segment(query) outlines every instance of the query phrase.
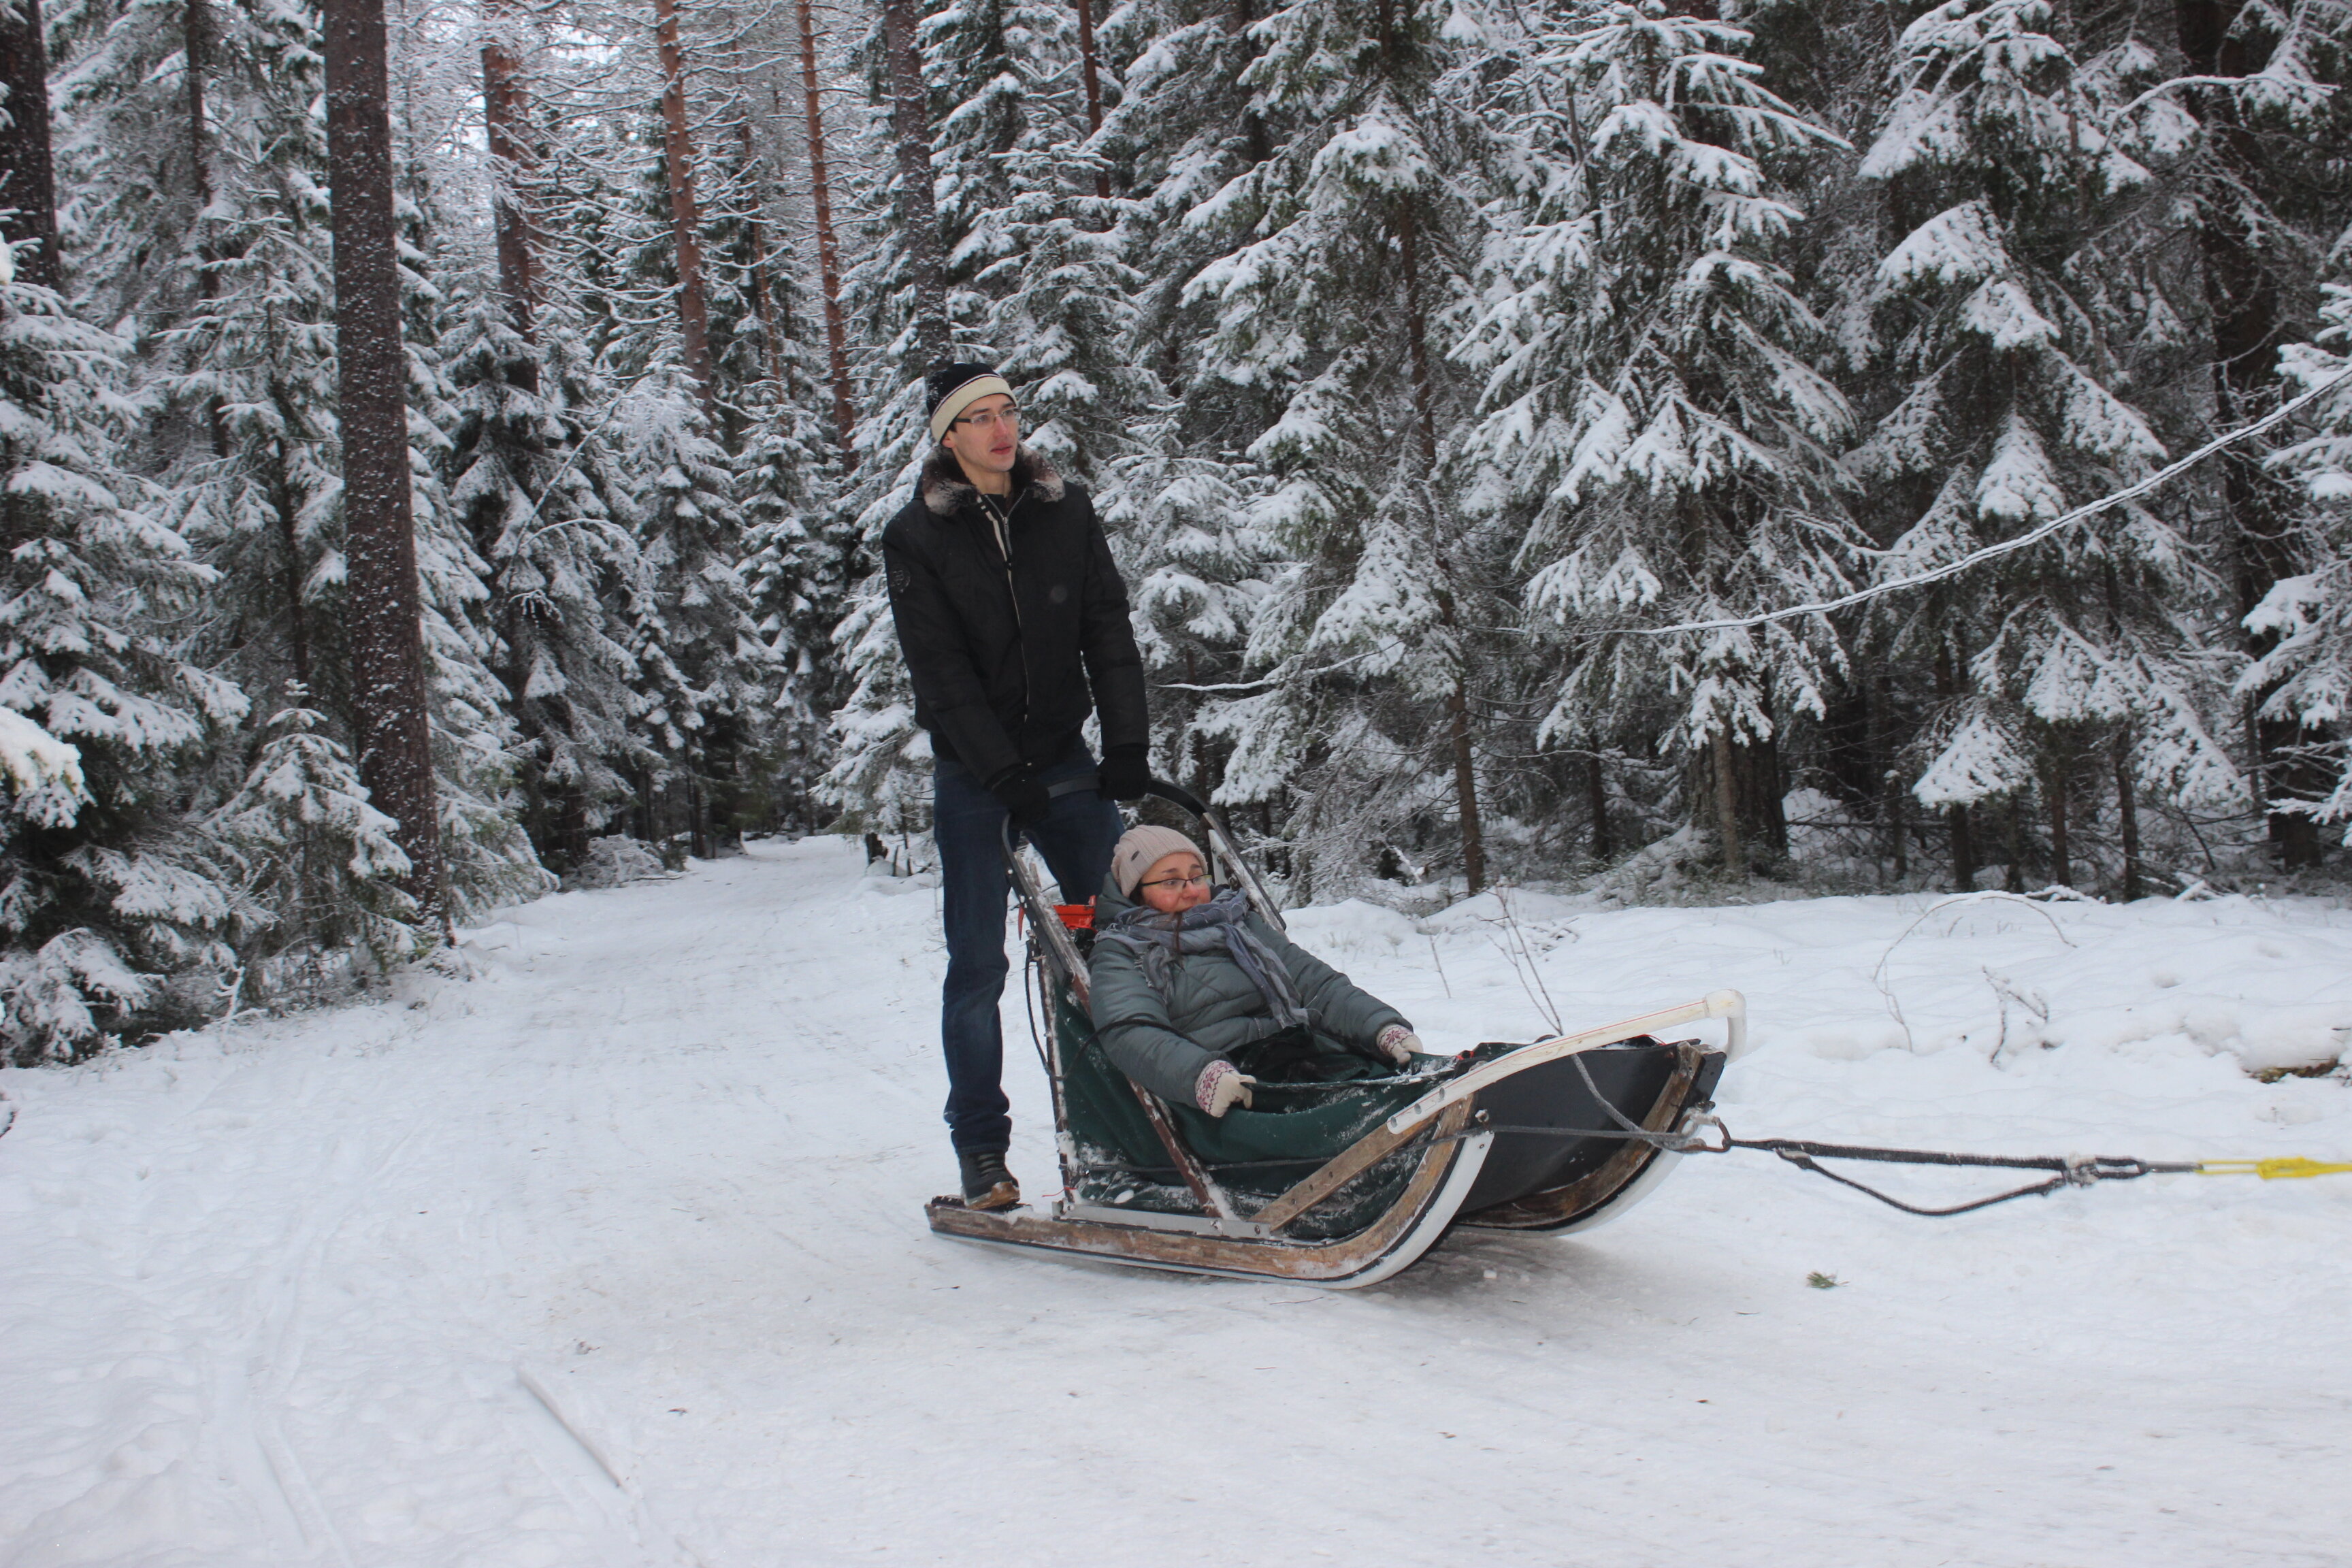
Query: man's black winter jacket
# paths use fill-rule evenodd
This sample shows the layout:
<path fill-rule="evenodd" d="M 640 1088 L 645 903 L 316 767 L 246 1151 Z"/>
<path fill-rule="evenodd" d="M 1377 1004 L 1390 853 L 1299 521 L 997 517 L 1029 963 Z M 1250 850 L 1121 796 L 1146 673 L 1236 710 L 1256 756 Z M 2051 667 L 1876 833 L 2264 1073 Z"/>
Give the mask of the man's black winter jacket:
<path fill-rule="evenodd" d="M 1010 571 L 981 496 L 943 447 L 926 464 L 919 492 L 883 532 L 883 558 L 897 630 L 916 696 L 916 721 L 930 733 L 936 755 L 960 761 L 985 782 L 1024 762 L 1049 764 L 1068 751 L 1091 709 L 1099 710 L 1104 749 L 1149 742 L 1145 689 L 1126 593 L 1090 500 L 1024 446 L 1013 470 L 1013 492 L 1007 500 Z"/>

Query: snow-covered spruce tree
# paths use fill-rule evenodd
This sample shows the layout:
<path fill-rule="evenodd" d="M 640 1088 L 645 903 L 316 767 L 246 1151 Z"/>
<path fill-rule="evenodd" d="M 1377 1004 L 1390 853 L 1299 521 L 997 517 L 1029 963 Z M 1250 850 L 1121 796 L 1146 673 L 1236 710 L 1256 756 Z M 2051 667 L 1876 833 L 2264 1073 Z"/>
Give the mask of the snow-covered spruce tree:
<path fill-rule="evenodd" d="M 847 694 L 832 637 L 845 612 L 857 542 L 839 503 L 841 455 L 827 419 L 829 395 L 803 327 L 812 319 L 788 278 L 780 278 L 772 320 L 779 339 L 775 363 L 779 378 L 774 409 L 748 430 L 736 463 L 742 500 L 741 574 L 757 627 L 775 659 L 761 773 L 772 793 L 762 816 L 813 830 L 820 815 L 814 792 L 830 758 L 829 719 Z"/>
<path fill-rule="evenodd" d="M 1761 85 L 1745 29 L 1647 3 L 1575 7 L 1522 68 L 1507 195 L 1483 263 L 1483 309 L 1457 353 L 1486 375 L 1481 420 L 1457 445 L 1454 468 L 1475 510 L 1517 531 L 1531 625 L 1567 633 L 1563 669 L 1540 738 L 1597 753 L 1612 744 L 1682 758 L 1727 865 L 1760 833 L 1784 853 L 1769 747 L 1787 713 L 1820 708 L 1822 679 L 1841 654 L 1820 622 L 1744 631 L 1642 636 L 1639 626 L 1741 616 L 1844 586 L 1853 552 L 1833 454 L 1852 426 L 1845 398 L 1811 363 L 1822 334 L 1781 262 L 1801 214 L 1785 180 L 1793 164 L 1836 141 Z"/>
<path fill-rule="evenodd" d="M 2183 313 L 2197 324 L 2214 424 L 2234 425 L 2263 413 L 2280 393 L 2279 351 L 2288 340 L 2311 332 L 2312 285 L 2352 199 L 2352 170 L 2342 154 L 2352 135 L 2352 110 L 2342 89 L 2352 84 L 2352 6 L 2336 0 L 2239 5 L 2218 0 L 2175 0 L 2176 82 L 2166 89 L 2196 126 L 2184 155 L 2164 174 L 2168 190 L 2179 193 L 2193 230 L 2200 282 Z M 2301 553 L 2306 536 L 2287 472 L 2267 464 L 2275 438 L 2256 437 L 2219 456 L 2200 476 L 2200 507 L 2219 525 L 2210 555 L 2231 580 L 2237 613 L 2247 616 L 2280 582 L 2303 576 L 2326 557 Z M 2318 821 L 2305 806 L 2329 791 L 2328 770 L 2314 755 L 2326 737 L 2300 731 L 2297 703 L 2271 704 L 2272 692 L 2257 684 L 2243 751 L 2272 849 L 2287 870 L 2316 863 L 2321 847 Z M 2273 627 L 2240 626 L 2242 652 L 2262 663 L 2276 646 Z"/>
<path fill-rule="evenodd" d="M 657 819 L 653 837 L 666 837 L 670 821 L 686 830 L 692 854 L 708 857 L 714 852 L 714 827 L 732 838 L 748 824 L 747 799 L 761 787 L 755 774 L 775 683 L 777 655 L 761 636 L 737 562 L 745 531 L 730 463 L 685 384 L 656 377 L 631 395 L 623 420 L 623 461 L 639 479 L 633 512 L 645 586 L 635 615 L 634 653 L 642 710 L 635 726 L 655 763 L 654 781 L 668 801 L 646 803 Z"/>
<path fill-rule="evenodd" d="M 2329 781 L 2326 792 L 2301 808 L 2315 826 L 2326 826 L 2339 842 L 2352 843 L 2352 383 L 2347 383 L 2319 405 L 2318 430 L 2273 456 L 2272 468 L 2299 484 L 2305 494 L 2293 543 L 2309 569 L 2273 584 L 2246 619 L 2247 628 L 2264 637 L 2268 647 L 2241 675 L 2239 693 L 2258 702 L 2260 721 L 2291 724 L 2305 737 L 2302 763 Z M 2328 384 L 2352 374 L 2352 279 L 2339 279 L 2326 288 L 2323 333 L 2313 342 L 2290 345 L 2282 355 L 2285 374 L 2296 391 Z M 2339 271 L 2352 261 L 2352 232 L 2336 247 Z"/>
<path fill-rule="evenodd" d="M 1115 542 L 1139 616 L 1139 647 L 1156 682 L 1151 715 L 1160 765 L 1206 795 L 1220 786 L 1233 742 L 1195 724 L 1218 696 L 1191 689 L 1241 684 L 1250 626 L 1279 548 L 1252 520 L 1265 475 L 1243 450 L 1280 416 L 1287 388 L 1277 374 L 1229 379 L 1230 366 L 1199 353 L 1214 322 L 1214 300 L 1187 300 L 1185 284 L 1234 242 L 1232 233 L 1192 218 L 1196 208 L 1273 153 L 1272 136 L 1244 73 L 1262 48 L 1249 28 L 1255 8 L 1234 0 L 1146 0 L 1114 10 L 1098 33 L 1118 90 L 1097 147 L 1135 195 L 1118 208 L 1126 261 L 1138 278 L 1119 346 L 1133 365 L 1150 371 L 1170 401 L 1164 413 L 1132 426 L 1133 453 L 1118 469 L 1127 500 Z M 1289 776 L 1278 769 L 1266 788 L 1248 796 L 1271 801 Z"/>
<path fill-rule="evenodd" d="M 1383 849 L 1442 826 L 1473 889 L 1486 879 L 1477 776 L 1478 640 L 1500 617 L 1491 541 L 1469 526 L 1438 472 L 1441 449 L 1462 414 L 1465 398 L 1444 357 L 1447 323 L 1469 300 L 1457 237 L 1475 226 L 1476 179 L 1493 143 L 1468 105 L 1483 49 L 1474 34 L 1439 37 L 1451 8 L 1397 0 L 1328 5 L 1318 0 L 1280 8 L 1251 29 L 1264 51 L 1244 73 L 1271 149 L 1198 202 L 1189 217 L 1219 252 L 1186 283 L 1182 298 L 1210 319 L 1189 383 L 1265 387 L 1280 395 L 1279 410 L 1245 449 L 1271 476 L 1252 519 L 1287 558 L 1253 620 L 1248 658 L 1267 674 L 1268 690 L 1209 707 L 1198 727 L 1234 743 L 1219 797 L 1234 804 L 1291 796 L 1290 822 L 1310 861 L 1341 878 L 1370 868 Z"/>
<path fill-rule="evenodd" d="M 324 716 L 299 705 L 282 708 L 268 719 L 262 745 L 241 786 L 210 814 L 205 826 L 220 841 L 247 885 L 265 890 L 274 920 L 244 943 L 240 956 L 283 992 L 299 989 L 302 969 L 319 969 L 318 983 L 331 984 L 341 978 L 335 961 L 355 952 L 389 955 L 402 952 L 414 940 L 415 903 L 398 886 L 410 866 L 393 836 L 394 822 L 373 806 L 346 748 L 325 733 Z"/>
<path fill-rule="evenodd" d="M 450 311 L 425 248 L 436 234 L 454 227 L 438 210 L 437 193 L 420 161 L 404 158 L 395 216 L 400 226 L 411 499 L 427 705 L 428 737 L 446 900 L 452 918 L 466 918 L 544 889 L 550 881 L 521 821 L 522 798 L 518 789 L 520 730 L 509 710 L 510 690 L 496 671 L 505 653 L 493 624 L 495 603 L 487 581 L 492 570 L 476 546 L 446 482 L 455 447 L 450 434 L 462 420 L 440 331 Z"/>
<path fill-rule="evenodd" d="M 1901 34 L 1894 101 L 1860 171 L 1884 185 L 1896 240 L 1877 267 L 1877 373 L 1908 387 L 1850 461 L 1874 498 L 1870 526 L 1886 542 L 1876 573 L 1888 581 L 2026 531 L 2144 473 L 2165 454 L 2148 418 L 2122 395 L 2179 339 L 2149 164 L 2183 142 L 2183 117 L 2162 95 L 2147 98 L 2156 59 L 2125 30 L 2087 37 L 2045 0 L 1950 0 L 1918 16 Z M 2210 729 L 2214 583 L 2161 504 L 2119 508 L 1928 592 L 1888 599 L 1871 637 L 1892 660 L 1928 670 L 1938 705 L 1923 740 L 1915 797 L 1948 814 L 1954 879 L 1968 886 L 1980 859 L 2006 860 L 2014 883 L 2042 853 L 2025 830 L 2027 804 L 2040 798 L 2051 880 L 2073 880 L 2072 813 L 2120 772 L 2126 814 L 2137 789 L 2203 805 L 2242 800 L 2239 773 Z M 2006 815 L 2005 848 L 1987 843 L 1997 815 Z"/>
<path fill-rule="evenodd" d="M 596 404 L 610 395 L 578 352 L 569 310 L 545 317 L 541 342 L 523 340 L 499 300 L 460 293 L 446 342 L 457 413 L 450 449 L 449 502 L 487 564 L 490 626 L 498 640 L 498 668 L 518 737 L 522 819 L 546 862 L 566 871 L 587 853 L 589 837 L 635 791 L 622 771 L 635 750 L 630 727 L 640 707 L 626 618 L 641 573 L 635 542 L 614 508 L 628 508 L 621 481 L 595 435 Z"/>
<path fill-rule="evenodd" d="M 0 533 L 10 544 L 0 568 L 0 701 L 15 741 L 27 721 L 78 752 L 33 780 L 14 768 L 0 831 L 0 1053 L 19 1063 L 78 1056 L 115 1033 L 173 1024 L 217 1005 L 216 979 L 235 963 L 227 941 L 268 918 L 241 893 L 218 844 L 186 816 L 177 769 L 247 708 L 239 688 L 182 659 L 161 628 L 196 614 L 214 578 L 160 515 L 152 494 L 121 466 L 125 343 L 75 321 L 53 289 L 15 280 L 13 265 L 0 260 Z"/>

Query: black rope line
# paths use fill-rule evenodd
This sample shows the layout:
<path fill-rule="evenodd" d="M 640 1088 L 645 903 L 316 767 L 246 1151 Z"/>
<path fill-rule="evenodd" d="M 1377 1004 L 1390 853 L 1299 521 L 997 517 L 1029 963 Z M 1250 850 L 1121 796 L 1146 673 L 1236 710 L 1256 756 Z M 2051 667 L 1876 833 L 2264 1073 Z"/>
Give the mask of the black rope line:
<path fill-rule="evenodd" d="M 1849 1186 L 1903 1212 L 1931 1217 L 1957 1215 L 2029 1195 L 2044 1194 L 2064 1188 L 2164 1173 L 2194 1173 L 2198 1163 L 2153 1162 L 2126 1157 L 2005 1156 L 1843 1144 L 1795 1139 L 1738 1139 L 1712 1118 L 1707 1120 L 1725 1133 L 1721 1143 L 1709 1143 L 1697 1132 L 1661 1133 L 1637 1128 L 1596 1090 L 1594 1099 L 1625 1131 L 1482 1123 L 1482 1131 L 1570 1139 L 1611 1139 L 1648 1142 L 1660 1152 L 1680 1153 L 1722 1153 L 1742 1149 L 1771 1152 L 1797 1168 Z M 1847 1159 L 1877 1163 L 1972 1168 L 2038 1170 L 2053 1173 L 2050 1179 L 1960 1205 L 1935 1208 L 1913 1205 L 1820 1164 L 1820 1159 Z"/>

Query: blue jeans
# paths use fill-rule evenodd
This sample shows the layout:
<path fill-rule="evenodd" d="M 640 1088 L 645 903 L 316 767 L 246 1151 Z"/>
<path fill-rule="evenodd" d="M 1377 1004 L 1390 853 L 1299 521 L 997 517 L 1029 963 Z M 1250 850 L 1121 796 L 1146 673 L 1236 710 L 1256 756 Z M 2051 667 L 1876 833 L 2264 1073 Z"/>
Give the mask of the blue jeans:
<path fill-rule="evenodd" d="M 999 1004 L 1009 966 L 1005 947 L 1005 912 L 1012 884 L 1000 837 L 1008 813 L 995 796 L 960 762 L 941 760 L 935 766 L 934 836 L 940 855 L 948 964 L 942 996 L 942 1041 L 950 1087 L 944 1114 L 958 1152 L 1004 1151 L 1010 1143 L 1009 1102 L 1002 1088 L 1003 1042 Z M 1055 797 L 1046 816 L 1026 830 L 1067 900 L 1081 903 L 1099 891 L 1123 825 L 1117 805 L 1088 790 Z M 1042 773 L 1046 784 L 1091 773 L 1097 765 L 1081 744 Z"/>

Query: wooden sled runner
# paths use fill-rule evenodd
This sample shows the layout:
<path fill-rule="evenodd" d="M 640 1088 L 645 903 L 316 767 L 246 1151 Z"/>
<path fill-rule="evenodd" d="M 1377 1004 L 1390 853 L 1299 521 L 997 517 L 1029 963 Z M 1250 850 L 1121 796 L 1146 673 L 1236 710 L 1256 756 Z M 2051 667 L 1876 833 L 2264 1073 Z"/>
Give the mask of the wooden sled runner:
<path fill-rule="evenodd" d="M 1391 1078 L 1327 1085 L 1261 1085 L 1258 1106 L 1217 1121 L 1143 1093 L 1103 1055 L 1087 1017 L 1087 933 L 1066 928 L 1007 829 L 1005 848 L 1024 911 L 1049 1027 L 1044 1055 L 1053 1096 L 1064 1188 L 1050 1208 L 977 1212 L 946 1197 L 926 1206 L 932 1230 L 954 1237 L 1159 1268 L 1349 1289 L 1379 1282 L 1415 1262 L 1454 1225 L 1566 1234 L 1614 1219 L 1654 1188 L 1679 1157 L 1633 1133 L 1683 1133 L 1707 1107 L 1723 1066 L 1745 1047 L 1745 1001 L 1732 990 L 1588 1031 L 1528 1043 L 1491 1042 L 1453 1059 L 1430 1058 Z M 1197 817 L 1220 880 L 1242 887 L 1261 916 L 1279 927 L 1281 915 L 1213 813 L 1180 787 L 1156 782 L 1151 791 Z M 1707 1019 L 1726 1023 L 1722 1046 L 1661 1037 Z"/>

